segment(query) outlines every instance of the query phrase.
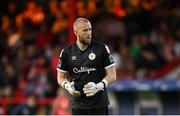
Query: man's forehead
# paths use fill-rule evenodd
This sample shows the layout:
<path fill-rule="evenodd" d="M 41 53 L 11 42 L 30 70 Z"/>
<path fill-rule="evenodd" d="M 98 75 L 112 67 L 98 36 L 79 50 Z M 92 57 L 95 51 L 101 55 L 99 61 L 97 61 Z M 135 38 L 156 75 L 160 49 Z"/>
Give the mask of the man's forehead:
<path fill-rule="evenodd" d="M 77 25 L 78 28 L 84 28 L 91 27 L 91 26 L 90 22 L 86 22 L 80 21 L 82 22 L 78 22 Z"/>
<path fill-rule="evenodd" d="M 80 20 L 76 22 L 76 24 L 77 26 L 82 25 L 91 25 L 89 21 Z"/>

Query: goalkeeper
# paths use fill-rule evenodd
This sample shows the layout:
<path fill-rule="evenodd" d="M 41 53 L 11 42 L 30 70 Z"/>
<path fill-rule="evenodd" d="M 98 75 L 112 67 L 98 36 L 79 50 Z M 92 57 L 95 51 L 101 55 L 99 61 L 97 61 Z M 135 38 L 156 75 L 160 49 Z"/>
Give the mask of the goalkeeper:
<path fill-rule="evenodd" d="M 91 39 L 92 33 L 92 29 L 91 24 L 89 20 L 85 18 L 79 18 L 74 21 L 73 26 L 74 32 L 76 36 L 76 42 L 65 48 L 60 52 L 58 65 L 57 70 L 57 76 L 58 84 L 68 91 L 72 96 L 72 114 L 75 115 L 107 115 L 108 113 L 108 108 L 109 102 L 107 92 L 107 87 L 116 80 L 116 72 L 114 66 L 115 64 L 113 59 L 110 53 L 109 49 L 106 45 Z M 66 76 L 68 72 L 70 76 L 71 77 L 69 81 L 68 79 L 67 81 Z"/>

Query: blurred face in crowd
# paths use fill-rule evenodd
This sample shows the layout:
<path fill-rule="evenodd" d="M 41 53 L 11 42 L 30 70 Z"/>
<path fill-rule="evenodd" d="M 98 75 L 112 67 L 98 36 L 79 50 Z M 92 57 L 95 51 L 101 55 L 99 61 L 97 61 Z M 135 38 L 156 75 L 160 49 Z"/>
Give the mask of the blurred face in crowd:
<path fill-rule="evenodd" d="M 36 106 L 38 101 L 36 96 L 34 95 L 30 95 L 29 97 L 28 95 L 27 104 L 27 105 L 31 107 L 35 107 Z"/>
<path fill-rule="evenodd" d="M 92 28 L 90 23 L 87 19 L 81 18 L 77 19 L 74 23 L 73 28 L 74 26 L 74 32 L 77 37 L 77 42 L 78 40 L 81 44 L 85 45 L 89 45 L 91 42 L 92 32 Z"/>

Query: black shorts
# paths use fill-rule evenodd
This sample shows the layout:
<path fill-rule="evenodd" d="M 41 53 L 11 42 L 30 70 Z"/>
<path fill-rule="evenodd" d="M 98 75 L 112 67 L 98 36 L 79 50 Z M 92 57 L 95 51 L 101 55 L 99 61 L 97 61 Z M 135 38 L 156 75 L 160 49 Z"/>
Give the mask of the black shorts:
<path fill-rule="evenodd" d="M 106 106 L 104 107 L 97 108 L 91 109 L 72 109 L 72 115 L 108 115 L 108 106 Z"/>

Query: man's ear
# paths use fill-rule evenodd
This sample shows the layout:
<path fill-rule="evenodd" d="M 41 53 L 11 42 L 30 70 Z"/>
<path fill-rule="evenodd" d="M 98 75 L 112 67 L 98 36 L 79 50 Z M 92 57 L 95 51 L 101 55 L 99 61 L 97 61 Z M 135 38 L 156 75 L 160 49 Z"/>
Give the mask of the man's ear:
<path fill-rule="evenodd" d="M 75 31 L 74 32 L 74 33 L 77 37 L 77 32 Z"/>

